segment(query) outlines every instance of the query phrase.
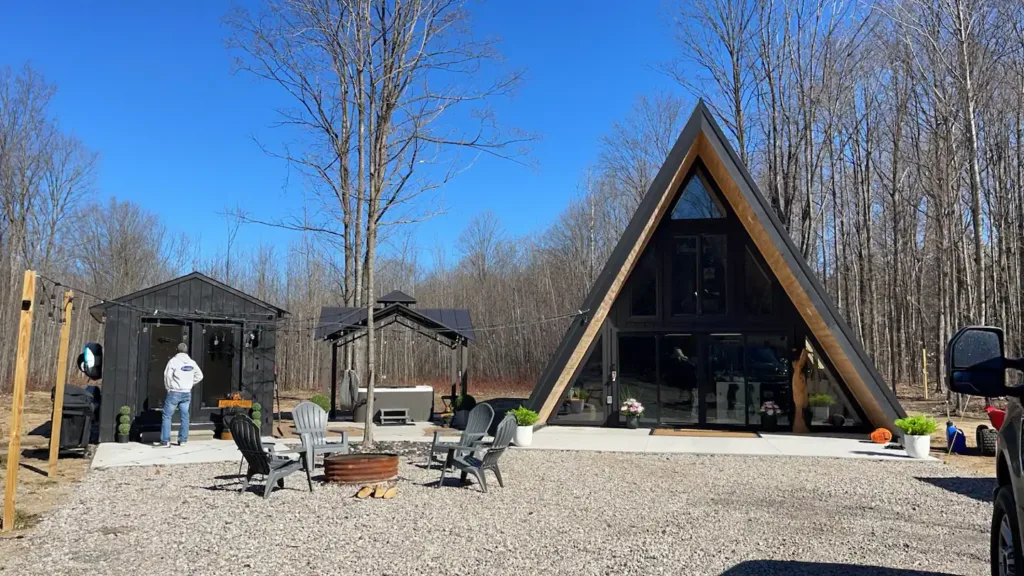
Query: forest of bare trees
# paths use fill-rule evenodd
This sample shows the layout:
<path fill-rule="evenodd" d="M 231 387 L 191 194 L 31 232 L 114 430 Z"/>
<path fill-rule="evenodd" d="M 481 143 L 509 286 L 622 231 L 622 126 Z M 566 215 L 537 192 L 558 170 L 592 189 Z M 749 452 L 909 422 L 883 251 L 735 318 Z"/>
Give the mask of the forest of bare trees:
<path fill-rule="evenodd" d="M 154 215 L 131 202 L 109 199 L 94 185 L 98 154 L 57 123 L 48 105 L 55 88 L 30 67 L 0 70 L 0 260 L 5 277 L 0 283 L 0 334 L 13 334 L 22 269 L 31 268 L 100 297 L 115 297 L 196 268 L 293 313 L 278 335 L 279 380 L 284 388 L 322 388 L 329 347 L 313 340 L 312 326 L 322 305 L 364 305 L 393 288 L 412 293 L 423 307 L 469 307 L 478 330 L 471 358 L 472 378 L 532 385 L 682 127 L 697 97 L 707 101 L 793 237 L 893 388 L 920 382 L 921 350 L 927 351 L 932 384 L 941 388 L 942 349 L 950 334 L 961 325 L 983 323 L 1004 326 L 1010 348 L 1019 351 L 1024 320 L 1024 10 L 1013 0 L 887 0 L 877 3 L 755 0 L 694 0 L 670 6 L 663 21 L 678 41 L 675 55 L 651 54 L 650 63 L 678 83 L 678 91 L 638 96 L 629 115 L 608 127 L 594 157 L 567 206 L 546 231 L 521 238 L 504 231 L 500 214 L 479 213 L 450 247 L 417 245 L 414 223 L 433 214 L 428 195 L 469 166 L 455 149 L 517 158 L 530 137 L 501 128 L 491 114 L 479 114 L 479 131 L 458 133 L 445 123 L 455 103 L 482 104 L 511 90 L 520 78 L 514 70 L 481 87 L 454 81 L 498 60 L 494 45 L 472 40 L 470 17 L 461 3 L 421 1 L 361 2 L 267 1 L 263 14 L 232 14 L 232 47 L 241 68 L 287 91 L 295 98 L 283 121 L 305 134 L 294 148 L 266 152 L 303 170 L 309 192 L 297 216 L 259 222 L 244 205 L 230 212 L 226 226 L 281 226 L 295 230 L 288 245 L 243 246 L 233 242 L 213 257 L 197 239 L 175 235 Z M 375 338 L 377 382 L 443 379 L 449 357 L 429 341 L 385 328 Z M 52 382 L 58 327 L 48 315 L 36 321 L 31 372 L 38 387 Z M 73 345 L 100 337 L 100 327 L 84 311 L 96 298 L 77 293 Z M 401 32 L 404 48 L 380 54 L 367 39 Z M 40 314 L 56 309 L 62 289 L 43 281 Z M 15 344 L 6 336 L 0 349 L 0 374 L 10 375 Z"/>

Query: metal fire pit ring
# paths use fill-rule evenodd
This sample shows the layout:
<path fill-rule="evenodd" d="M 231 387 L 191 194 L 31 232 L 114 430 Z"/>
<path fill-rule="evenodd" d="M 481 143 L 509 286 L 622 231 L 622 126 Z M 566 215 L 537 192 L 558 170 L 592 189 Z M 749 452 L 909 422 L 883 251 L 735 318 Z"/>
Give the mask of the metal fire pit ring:
<path fill-rule="evenodd" d="M 326 479 L 330 482 L 349 484 L 362 484 L 382 482 L 395 478 L 398 474 L 398 455 L 383 453 L 364 453 L 362 454 L 342 454 L 325 457 L 324 466 Z"/>

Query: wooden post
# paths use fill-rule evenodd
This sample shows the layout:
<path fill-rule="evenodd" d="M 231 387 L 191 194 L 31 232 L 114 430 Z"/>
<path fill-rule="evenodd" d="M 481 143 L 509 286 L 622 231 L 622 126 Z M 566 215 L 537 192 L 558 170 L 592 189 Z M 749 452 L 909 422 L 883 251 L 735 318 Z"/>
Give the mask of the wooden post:
<path fill-rule="evenodd" d="M 928 376 L 927 365 L 927 349 L 922 347 L 922 371 L 924 388 L 923 389 L 923 394 L 924 400 L 928 400 L 929 398 Z"/>
<path fill-rule="evenodd" d="M 15 369 L 11 422 L 11 435 L 8 448 L 2 530 L 8 531 L 14 530 L 15 512 L 15 493 L 20 462 L 20 436 L 22 424 L 23 407 L 29 362 L 32 321 L 35 305 L 34 301 L 35 293 L 36 275 L 34 271 L 26 270 L 24 275 Z"/>
<path fill-rule="evenodd" d="M 51 433 L 49 459 L 48 477 L 52 478 L 56 475 L 62 420 L 63 399 L 67 372 L 67 363 L 73 304 L 73 291 L 69 290 L 64 294 L 62 323 L 59 344 L 56 374 L 56 384 L 54 398 L 53 416 L 51 426 Z"/>

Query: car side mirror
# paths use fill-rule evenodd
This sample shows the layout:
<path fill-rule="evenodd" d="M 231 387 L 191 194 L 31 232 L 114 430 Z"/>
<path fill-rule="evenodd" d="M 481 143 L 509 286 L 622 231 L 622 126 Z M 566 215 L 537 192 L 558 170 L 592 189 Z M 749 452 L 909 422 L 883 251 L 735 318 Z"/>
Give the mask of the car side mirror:
<path fill-rule="evenodd" d="M 977 396 L 990 397 L 1013 396 L 1019 395 L 1018 389 L 1006 386 L 1006 370 L 1008 362 L 1004 354 L 1004 339 L 1002 329 L 993 327 L 967 327 L 958 331 L 947 344 L 945 352 L 946 376 L 947 385 L 953 392 Z"/>

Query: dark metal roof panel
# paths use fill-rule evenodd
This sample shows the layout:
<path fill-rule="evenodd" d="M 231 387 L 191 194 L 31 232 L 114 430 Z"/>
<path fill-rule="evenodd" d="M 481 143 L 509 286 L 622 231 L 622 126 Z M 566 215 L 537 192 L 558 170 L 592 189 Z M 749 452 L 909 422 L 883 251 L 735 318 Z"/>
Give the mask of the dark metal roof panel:
<path fill-rule="evenodd" d="M 415 304 L 417 299 L 399 290 L 395 290 L 383 296 L 377 300 L 378 303 L 387 304 L 394 303 Z"/>
<path fill-rule="evenodd" d="M 398 314 L 415 321 L 426 328 L 440 333 L 455 334 L 470 340 L 475 340 L 475 335 L 469 311 L 465 309 L 427 309 L 411 308 L 402 303 L 394 303 L 375 311 L 374 317 L 376 321 Z M 345 333 L 365 328 L 367 316 L 365 308 L 331 307 L 323 307 L 315 332 L 316 339 L 335 339 Z"/>

